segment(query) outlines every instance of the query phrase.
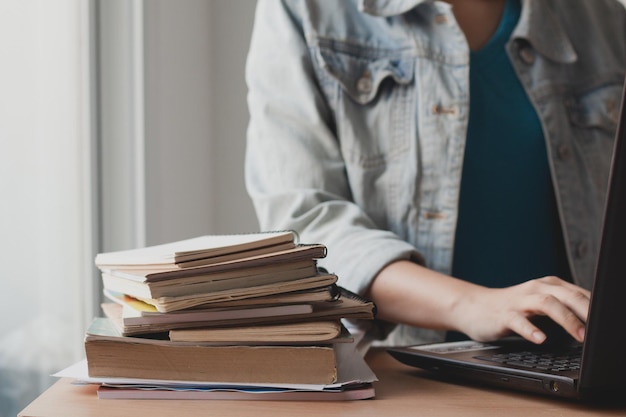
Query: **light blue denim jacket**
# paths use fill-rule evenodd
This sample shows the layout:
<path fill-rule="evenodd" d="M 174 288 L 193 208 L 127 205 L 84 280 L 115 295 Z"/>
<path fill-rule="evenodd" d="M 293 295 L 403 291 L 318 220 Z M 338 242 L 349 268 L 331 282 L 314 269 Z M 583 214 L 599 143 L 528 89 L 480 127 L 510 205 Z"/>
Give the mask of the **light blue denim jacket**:
<path fill-rule="evenodd" d="M 246 73 L 250 119 L 246 159 L 246 184 L 263 230 L 295 229 L 303 242 L 326 244 L 329 256 L 319 263 L 339 276 L 340 285 L 362 293 L 383 266 L 400 259 L 411 259 L 443 273 L 450 274 L 465 140 L 469 111 L 469 48 L 448 4 L 440 1 L 401 0 L 259 0 Z M 593 277 L 610 160 L 626 65 L 626 16 L 623 6 L 614 0 L 524 0 L 522 15 L 507 47 L 509 57 L 542 122 L 570 266 L 576 283 L 589 288 Z M 442 333 L 402 325 L 396 326 L 371 326 L 382 335 L 393 329 L 385 343 L 406 344 L 441 339 Z"/>

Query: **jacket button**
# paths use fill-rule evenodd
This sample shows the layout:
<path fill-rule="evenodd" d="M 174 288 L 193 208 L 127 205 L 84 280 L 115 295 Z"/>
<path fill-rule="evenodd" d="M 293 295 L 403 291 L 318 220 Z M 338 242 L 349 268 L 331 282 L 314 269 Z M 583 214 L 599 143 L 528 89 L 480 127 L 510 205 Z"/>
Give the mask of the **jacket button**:
<path fill-rule="evenodd" d="M 366 94 L 372 91 L 373 85 L 370 71 L 365 71 L 362 76 L 357 82 L 356 87 L 358 91 L 362 94 Z"/>
<path fill-rule="evenodd" d="M 444 14 L 439 14 L 434 17 L 434 22 L 437 24 L 446 24 L 448 21 L 448 16 Z"/>
<path fill-rule="evenodd" d="M 519 52 L 518 51 L 519 56 L 523 62 L 529 65 L 533 64 L 535 60 L 535 53 L 533 49 L 529 46 L 525 45 L 525 46 L 520 47 Z"/>
<path fill-rule="evenodd" d="M 438 115 L 450 115 L 455 116 L 458 112 L 458 111 L 457 107 L 453 105 L 451 106 L 445 106 L 441 105 L 437 104 L 439 105 L 434 105 L 432 108 L 432 113 Z"/>

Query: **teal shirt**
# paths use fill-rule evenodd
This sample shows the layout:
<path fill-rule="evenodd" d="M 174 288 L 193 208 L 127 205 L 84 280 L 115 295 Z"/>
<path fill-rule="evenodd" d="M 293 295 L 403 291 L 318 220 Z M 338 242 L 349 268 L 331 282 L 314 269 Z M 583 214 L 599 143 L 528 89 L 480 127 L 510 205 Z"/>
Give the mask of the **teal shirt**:
<path fill-rule="evenodd" d="M 470 75 L 470 112 L 460 194 L 459 215 L 453 257 L 453 276 L 488 287 L 505 287 L 547 275 L 556 275 L 569 280 L 570 276 L 549 166 L 542 126 L 534 108 L 516 75 L 505 50 L 505 45 L 520 16 L 521 6 L 519 0 L 507 0 L 499 28 L 487 45 L 471 54 Z"/>

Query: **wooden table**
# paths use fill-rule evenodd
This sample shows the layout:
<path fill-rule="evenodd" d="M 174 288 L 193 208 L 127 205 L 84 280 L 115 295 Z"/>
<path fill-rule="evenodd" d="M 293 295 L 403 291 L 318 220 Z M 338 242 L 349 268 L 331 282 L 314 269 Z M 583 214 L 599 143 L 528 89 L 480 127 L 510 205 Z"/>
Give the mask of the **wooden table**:
<path fill-rule="evenodd" d="M 436 416 L 525 417 L 626 416 L 626 405 L 619 408 L 594 408 L 581 404 L 533 395 L 446 383 L 432 379 L 423 371 L 411 368 L 396 361 L 384 351 L 374 350 L 368 354 L 367 360 L 379 379 L 375 384 L 376 399 L 345 402 L 214 401 L 194 400 L 99 400 L 96 395 L 96 385 L 82 386 L 72 385 L 70 379 L 61 379 L 23 410 L 17 417 L 137 417 L 148 416 L 153 417 L 232 416 L 261 417 L 352 416 L 365 417 Z"/>

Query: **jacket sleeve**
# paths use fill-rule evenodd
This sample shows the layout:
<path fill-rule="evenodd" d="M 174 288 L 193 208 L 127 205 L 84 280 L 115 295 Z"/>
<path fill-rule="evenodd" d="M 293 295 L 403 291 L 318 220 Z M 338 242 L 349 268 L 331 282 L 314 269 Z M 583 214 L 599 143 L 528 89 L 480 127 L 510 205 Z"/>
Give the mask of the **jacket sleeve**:
<path fill-rule="evenodd" d="M 340 139 L 334 129 L 333 114 L 318 86 L 310 51 L 306 41 L 306 15 L 296 7 L 274 0 L 259 0 L 246 70 L 250 119 L 247 137 L 246 166 L 246 187 L 255 207 L 261 230 L 291 229 L 297 231 L 303 243 L 324 243 L 328 249 L 328 256 L 319 264 L 338 276 L 340 285 L 362 294 L 376 275 L 386 265 L 399 259 L 412 259 L 420 263 L 422 258 L 415 248 L 392 233 L 381 229 L 352 201 L 350 188 L 339 144 Z"/>

